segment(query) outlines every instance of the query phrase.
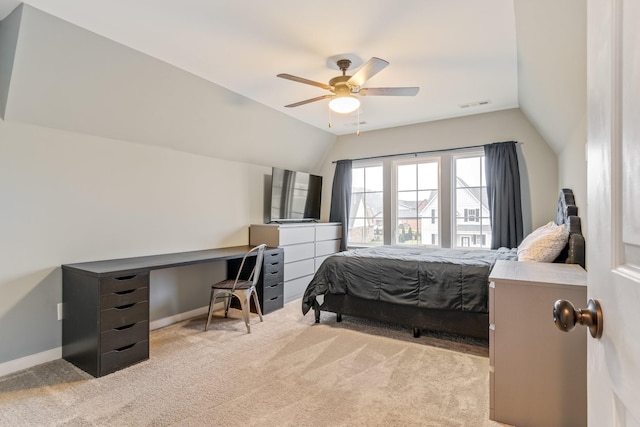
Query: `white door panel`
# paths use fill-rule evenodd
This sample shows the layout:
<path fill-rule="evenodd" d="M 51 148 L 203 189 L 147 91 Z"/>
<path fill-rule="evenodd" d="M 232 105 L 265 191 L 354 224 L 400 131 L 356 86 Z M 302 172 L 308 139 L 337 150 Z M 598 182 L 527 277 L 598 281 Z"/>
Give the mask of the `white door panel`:
<path fill-rule="evenodd" d="M 588 204 L 587 262 L 589 297 L 599 300 L 602 306 L 604 329 L 601 340 L 589 339 L 588 350 L 588 416 L 590 426 L 640 426 L 640 315 L 640 195 L 640 35 L 637 24 L 640 20 L 640 0 L 591 0 L 588 4 L 587 46 L 588 90 Z"/>

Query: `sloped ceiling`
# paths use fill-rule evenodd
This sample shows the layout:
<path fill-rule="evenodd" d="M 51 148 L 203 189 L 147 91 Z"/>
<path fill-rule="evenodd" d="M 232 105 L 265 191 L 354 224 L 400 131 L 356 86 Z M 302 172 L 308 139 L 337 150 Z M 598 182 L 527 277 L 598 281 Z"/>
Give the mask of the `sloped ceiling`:
<path fill-rule="evenodd" d="M 365 131 L 518 107 L 515 26 L 512 0 L 488 0 L 410 1 L 368 0 L 305 2 L 293 0 L 272 0 L 265 2 L 250 0 L 225 1 L 217 0 L 26 0 L 26 4 L 180 68 L 306 123 L 337 135 L 355 133 L 358 114 L 328 116 L 327 100 L 287 109 L 285 105 L 326 94 L 325 89 L 277 78 L 277 73 L 287 73 L 325 83 L 340 73 L 335 63 L 336 59 L 344 57 L 352 60 L 351 72 L 375 55 L 388 61 L 390 65 L 369 80 L 364 87 L 420 86 L 420 93 L 414 97 L 363 97 L 360 113 L 361 130 Z M 460 107 L 488 100 L 486 105 Z M 0 4 L 18 3 L 14 0 L 0 0 Z"/>
<path fill-rule="evenodd" d="M 564 142 L 582 128 L 586 101 L 585 40 L 586 7 L 581 0 L 550 1 L 508 0 L 459 0 L 443 1 L 408 0 L 400 3 L 386 0 L 365 0 L 310 2 L 290 0 L 257 1 L 165 0 L 29 0 L 25 3 L 79 26 L 168 63 L 320 129 L 339 135 L 354 133 L 359 120 L 361 131 L 365 131 L 519 107 L 557 153 L 562 151 Z M 322 82 L 340 74 L 333 62 L 336 58 L 347 57 L 353 60 L 352 71 L 374 55 L 388 60 L 391 64 L 364 85 L 369 87 L 420 86 L 417 97 L 364 97 L 360 115 L 329 115 L 326 100 L 286 109 L 283 105 L 325 94 L 324 89 L 276 78 L 276 74 L 283 72 Z M 15 0 L 0 0 L 0 19 L 20 3 Z"/>
<path fill-rule="evenodd" d="M 561 153 L 569 143 L 584 144 L 586 139 L 586 3 L 582 0 L 564 0 L 560 2 L 552 0 L 516 0 L 515 8 L 518 55 L 518 97 L 521 110 L 556 153 Z"/>

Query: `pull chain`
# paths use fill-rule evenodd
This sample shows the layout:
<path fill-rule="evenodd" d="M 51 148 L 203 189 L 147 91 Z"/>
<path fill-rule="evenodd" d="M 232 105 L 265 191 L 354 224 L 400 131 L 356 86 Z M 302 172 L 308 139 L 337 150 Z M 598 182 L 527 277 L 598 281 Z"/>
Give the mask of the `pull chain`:
<path fill-rule="evenodd" d="M 356 135 L 359 136 L 360 136 L 360 108 L 358 108 L 357 117 L 357 131 Z"/>

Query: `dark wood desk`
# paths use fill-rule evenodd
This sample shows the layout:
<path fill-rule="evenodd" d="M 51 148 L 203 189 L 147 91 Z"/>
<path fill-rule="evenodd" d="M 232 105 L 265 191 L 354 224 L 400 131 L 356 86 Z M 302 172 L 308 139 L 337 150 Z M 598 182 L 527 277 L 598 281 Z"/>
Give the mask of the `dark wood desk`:
<path fill-rule="evenodd" d="M 149 279 L 151 270 L 179 267 L 208 262 L 227 261 L 227 277 L 235 278 L 244 255 L 253 246 L 237 246 L 223 248 L 70 264 L 62 265 L 63 279 L 63 300 L 64 314 L 62 324 L 62 357 L 95 377 L 102 376 L 147 359 L 149 354 Z M 279 248 L 266 248 L 257 294 L 264 314 L 283 307 L 283 250 Z M 255 261 L 246 265 L 247 270 L 253 268 Z M 256 259 L 253 253 L 250 259 Z"/>

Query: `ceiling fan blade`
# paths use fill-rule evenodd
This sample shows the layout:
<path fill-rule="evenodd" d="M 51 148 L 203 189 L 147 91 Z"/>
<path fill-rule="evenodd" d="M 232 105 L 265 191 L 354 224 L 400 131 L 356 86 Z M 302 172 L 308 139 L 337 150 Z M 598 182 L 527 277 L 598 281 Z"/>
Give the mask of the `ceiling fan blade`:
<path fill-rule="evenodd" d="M 368 80 L 387 66 L 390 63 L 382 59 L 375 57 L 373 57 L 368 61 L 346 82 L 350 85 L 360 87 Z"/>
<path fill-rule="evenodd" d="M 335 96 L 332 94 L 329 94 L 325 95 L 309 99 L 284 106 L 288 108 L 295 107 L 313 102 L 332 97 Z"/>
<path fill-rule="evenodd" d="M 331 89 L 329 85 L 322 83 L 299 77 L 284 73 L 280 74 L 278 74 L 277 77 L 302 83 L 319 87 L 325 89 L 329 90 Z"/>
<path fill-rule="evenodd" d="M 362 88 L 358 93 L 363 96 L 415 96 L 419 91 L 420 87 L 392 87 L 390 88 Z"/>

